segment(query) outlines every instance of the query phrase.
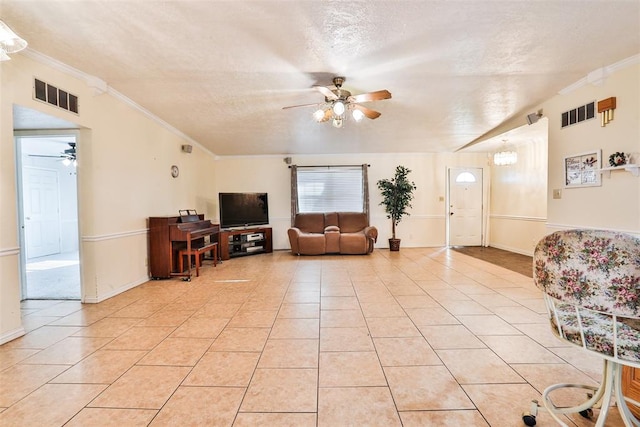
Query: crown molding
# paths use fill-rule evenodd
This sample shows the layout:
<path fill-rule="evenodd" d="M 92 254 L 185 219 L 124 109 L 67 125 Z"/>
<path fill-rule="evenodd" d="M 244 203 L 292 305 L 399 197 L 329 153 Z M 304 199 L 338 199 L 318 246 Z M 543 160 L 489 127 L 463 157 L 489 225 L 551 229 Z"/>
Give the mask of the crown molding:
<path fill-rule="evenodd" d="M 20 54 L 37 62 L 55 69 L 82 81 L 93 90 L 94 96 L 100 95 L 103 93 L 107 93 L 122 102 L 141 113 L 172 133 L 198 147 L 215 158 L 215 154 L 198 142 L 160 118 L 110 86 L 103 80 L 97 77 L 84 72 L 55 59 L 41 53 L 31 48 L 28 48 L 20 52 Z"/>
<path fill-rule="evenodd" d="M 586 76 L 574 83 L 562 89 L 558 93 L 561 95 L 565 95 L 589 84 L 596 86 L 602 85 L 607 77 L 618 71 L 633 65 L 640 63 L 640 54 L 637 54 L 617 62 L 608 66 L 602 67 L 592 71 Z"/>

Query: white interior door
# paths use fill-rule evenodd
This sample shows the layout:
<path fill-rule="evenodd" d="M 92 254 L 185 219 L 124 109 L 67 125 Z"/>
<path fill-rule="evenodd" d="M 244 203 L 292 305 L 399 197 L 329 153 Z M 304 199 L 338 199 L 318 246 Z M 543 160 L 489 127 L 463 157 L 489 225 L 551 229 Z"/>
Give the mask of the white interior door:
<path fill-rule="evenodd" d="M 24 222 L 25 228 L 26 258 L 30 259 L 60 253 L 60 215 L 59 208 L 58 175 L 57 171 L 30 167 L 25 167 L 23 178 Z"/>
<path fill-rule="evenodd" d="M 482 168 L 451 168 L 449 171 L 448 181 L 449 191 L 449 244 L 452 246 L 480 246 L 482 243 L 482 219 L 483 193 L 482 172 Z"/>

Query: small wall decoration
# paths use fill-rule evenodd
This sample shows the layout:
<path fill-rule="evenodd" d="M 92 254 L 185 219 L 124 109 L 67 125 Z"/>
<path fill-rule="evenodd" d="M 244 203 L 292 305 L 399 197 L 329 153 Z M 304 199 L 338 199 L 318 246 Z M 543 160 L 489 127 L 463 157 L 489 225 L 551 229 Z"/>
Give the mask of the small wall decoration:
<path fill-rule="evenodd" d="M 611 121 L 613 120 L 614 116 L 614 111 L 616 107 L 616 97 L 611 97 L 598 102 L 597 106 L 599 111 L 597 112 L 601 114 L 601 126 L 603 127 Z"/>
<path fill-rule="evenodd" d="M 611 167 L 615 167 L 625 165 L 627 162 L 627 157 L 624 152 L 614 152 L 616 153 L 610 155 L 609 158 L 609 164 Z"/>
<path fill-rule="evenodd" d="M 564 166 L 565 188 L 574 188 L 596 186 L 601 186 L 601 152 L 599 150 L 589 152 L 570 156 L 564 158 Z"/>

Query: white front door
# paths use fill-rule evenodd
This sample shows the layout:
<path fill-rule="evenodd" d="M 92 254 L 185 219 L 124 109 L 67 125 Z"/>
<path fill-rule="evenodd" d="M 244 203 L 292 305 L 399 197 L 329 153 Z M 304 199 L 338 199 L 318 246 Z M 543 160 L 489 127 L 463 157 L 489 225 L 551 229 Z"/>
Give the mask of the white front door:
<path fill-rule="evenodd" d="M 23 184 L 24 217 L 26 252 L 26 258 L 30 259 L 60 253 L 60 217 L 59 208 L 58 175 L 57 171 L 53 170 L 30 167 L 24 167 Z"/>
<path fill-rule="evenodd" d="M 483 199 L 482 168 L 450 168 L 448 177 L 449 195 L 449 245 L 454 246 L 480 246 L 482 243 L 482 209 Z"/>

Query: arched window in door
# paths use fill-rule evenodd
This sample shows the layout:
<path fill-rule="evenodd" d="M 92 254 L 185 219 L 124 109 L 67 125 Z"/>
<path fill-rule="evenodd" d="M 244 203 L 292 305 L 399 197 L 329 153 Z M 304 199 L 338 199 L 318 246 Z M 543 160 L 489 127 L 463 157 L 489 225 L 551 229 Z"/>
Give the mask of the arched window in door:
<path fill-rule="evenodd" d="M 473 183 L 477 182 L 475 177 L 472 173 L 468 172 L 462 172 L 456 177 L 455 182 L 458 183 Z"/>

